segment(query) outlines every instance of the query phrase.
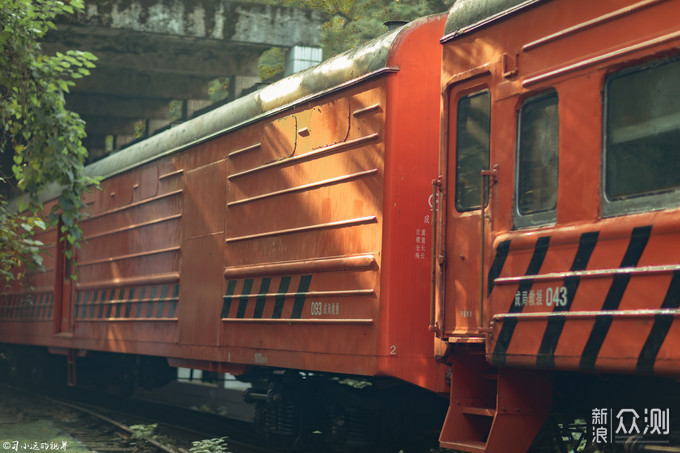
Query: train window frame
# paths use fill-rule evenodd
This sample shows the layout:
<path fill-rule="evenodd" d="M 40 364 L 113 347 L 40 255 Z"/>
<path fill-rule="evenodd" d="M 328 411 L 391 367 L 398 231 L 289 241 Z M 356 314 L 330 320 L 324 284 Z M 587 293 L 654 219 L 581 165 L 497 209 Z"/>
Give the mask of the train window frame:
<path fill-rule="evenodd" d="M 610 139 L 612 135 L 610 128 L 611 85 L 615 81 L 648 71 L 652 71 L 665 66 L 675 64 L 680 69 L 680 57 L 659 59 L 609 73 L 603 78 L 602 121 L 602 154 L 601 183 L 602 217 L 609 217 L 660 210 L 680 206 L 680 180 L 674 187 L 660 188 L 615 196 L 611 196 L 608 185 L 610 176 L 609 172 L 613 166 L 609 159 L 611 153 L 610 146 Z M 667 116 L 678 117 L 676 128 L 669 128 L 663 132 L 668 132 L 680 127 L 680 109 L 675 113 Z M 644 136 L 640 139 L 660 135 L 656 133 Z M 663 151 L 656 150 L 659 155 Z"/>
<path fill-rule="evenodd" d="M 557 211 L 559 180 L 559 134 L 560 130 L 559 97 L 558 92 L 553 88 L 533 95 L 525 99 L 520 108 L 517 117 L 516 151 L 515 158 L 515 175 L 513 213 L 514 227 L 518 229 L 557 224 Z M 554 127 L 556 142 L 549 158 L 555 161 L 555 165 L 549 167 L 554 173 L 554 190 L 551 194 L 554 198 L 554 203 L 551 207 L 530 212 L 522 212 L 521 205 L 522 193 L 522 174 L 525 167 L 522 164 L 522 157 L 526 154 L 523 150 L 524 139 L 523 128 L 527 120 L 524 115 L 528 108 L 538 105 L 548 100 L 554 100 L 556 109 L 556 123 Z"/>
<path fill-rule="evenodd" d="M 478 190 L 481 190 L 481 170 L 485 170 L 489 168 L 491 151 L 491 125 L 492 107 L 491 90 L 486 86 L 476 86 L 463 91 L 459 92 L 455 99 L 456 114 L 455 115 L 455 123 L 451 121 L 450 125 L 455 125 L 455 140 L 453 143 L 455 151 L 455 207 L 458 212 L 467 212 L 480 210 L 481 206 L 479 200 L 482 197 Z M 463 200 L 461 188 L 461 171 L 460 158 L 462 153 L 459 152 L 461 148 L 460 118 L 461 102 L 464 99 L 469 99 L 482 95 L 488 95 L 488 139 L 486 149 L 486 154 L 485 165 L 477 173 L 477 178 L 473 178 L 473 182 L 467 186 L 479 194 L 475 204 L 462 203 Z M 484 206 L 488 205 L 488 190 L 485 194 Z"/>

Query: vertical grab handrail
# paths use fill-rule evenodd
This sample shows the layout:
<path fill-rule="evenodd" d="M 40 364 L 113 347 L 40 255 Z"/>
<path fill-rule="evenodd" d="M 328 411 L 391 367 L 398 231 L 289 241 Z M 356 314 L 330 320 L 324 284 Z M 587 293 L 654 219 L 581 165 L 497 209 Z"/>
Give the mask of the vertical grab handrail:
<path fill-rule="evenodd" d="M 478 326 L 480 330 L 484 328 L 484 287 L 485 281 L 484 277 L 485 261 L 485 244 L 486 240 L 485 235 L 485 221 L 486 191 L 491 181 L 496 182 L 496 169 L 494 165 L 494 169 L 484 170 L 481 171 L 480 218 L 480 264 L 479 315 L 479 321 Z M 486 178 L 490 178 L 488 183 Z"/>
<path fill-rule="evenodd" d="M 438 326 L 435 326 L 435 305 L 436 283 L 436 256 L 438 252 L 437 245 L 437 224 L 438 202 L 438 193 L 441 182 L 441 178 L 432 180 L 433 191 L 432 200 L 432 215 L 431 266 L 431 280 L 430 303 L 430 320 L 429 331 L 439 332 Z"/>

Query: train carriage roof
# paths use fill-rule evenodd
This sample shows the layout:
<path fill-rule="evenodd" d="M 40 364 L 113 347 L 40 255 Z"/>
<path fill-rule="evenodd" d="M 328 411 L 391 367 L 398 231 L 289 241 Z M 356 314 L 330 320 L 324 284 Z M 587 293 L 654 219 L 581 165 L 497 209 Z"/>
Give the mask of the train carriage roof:
<path fill-rule="evenodd" d="M 85 171 L 87 175 L 107 178 L 163 156 L 176 152 L 227 132 L 294 107 L 310 100 L 387 71 L 393 71 L 399 69 L 387 67 L 389 58 L 398 41 L 399 36 L 423 19 L 419 19 L 405 26 L 392 31 L 370 41 L 363 45 L 332 57 L 315 66 L 294 74 L 252 93 L 135 144 L 87 166 Z"/>
<path fill-rule="evenodd" d="M 112 154 L 85 167 L 86 175 L 105 179 L 165 156 L 182 150 L 238 128 L 295 107 L 303 103 L 383 73 L 397 71 L 399 67 L 389 67 L 390 56 L 395 52 L 401 37 L 433 17 L 431 16 L 415 20 L 357 47 L 330 58 L 317 65 L 282 79 L 266 87 L 160 133 Z M 57 198 L 61 192 L 61 187 L 54 182 L 42 192 L 39 198 L 43 202 Z M 25 195 L 10 202 L 16 208 Z"/>
<path fill-rule="evenodd" d="M 501 19 L 507 16 L 538 3 L 547 0 L 456 0 L 449 12 L 445 27 L 444 36 L 441 41 L 445 42 L 456 37 Z"/>

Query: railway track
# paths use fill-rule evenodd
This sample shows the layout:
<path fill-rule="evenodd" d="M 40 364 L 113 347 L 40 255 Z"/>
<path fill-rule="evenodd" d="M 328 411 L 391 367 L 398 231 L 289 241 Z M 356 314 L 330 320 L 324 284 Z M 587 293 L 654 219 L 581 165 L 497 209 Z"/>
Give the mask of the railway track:
<path fill-rule="evenodd" d="M 106 452 L 155 453 L 191 453 L 192 442 L 203 441 L 203 445 L 216 445 L 210 439 L 229 437 L 225 450 L 214 447 L 216 452 L 221 451 L 237 453 L 268 453 L 280 450 L 270 445 L 263 445 L 245 423 L 210 414 L 159 404 L 120 398 L 69 389 L 49 396 L 3 385 L 0 391 L 0 451 L 65 451 L 72 453 Z M 214 452 L 210 448 L 201 450 L 193 451 Z"/>
<path fill-rule="evenodd" d="M 55 424 L 56 427 L 69 434 L 90 449 L 97 452 L 128 451 L 134 452 L 142 450 L 169 453 L 189 453 L 186 449 L 163 443 L 150 434 L 145 436 L 143 428 L 134 428 L 138 426 L 142 427 L 146 425 L 136 425 L 128 426 L 87 407 L 59 400 L 49 399 L 53 403 L 68 408 L 84 415 L 90 423 L 84 427 L 81 420 L 76 422 L 64 421 Z"/>
<path fill-rule="evenodd" d="M 124 420 L 129 424 L 148 426 L 154 424 L 158 425 L 155 435 L 177 439 L 178 443 L 186 446 L 175 450 L 181 453 L 189 448 L 192 442 L 220 438 L 228 438 L 229 451 L 246 453 L 257 452 L 268 453 L 278 451 L 274 446 L 262 444 L 249 423 L 209 413 L 168 404 L 133 398 L 121 398 L 114 395 L 69 389 L 60 394 L 60 398 L 66 400 L 67 404 L 102 414 L 113 420 Z"/>

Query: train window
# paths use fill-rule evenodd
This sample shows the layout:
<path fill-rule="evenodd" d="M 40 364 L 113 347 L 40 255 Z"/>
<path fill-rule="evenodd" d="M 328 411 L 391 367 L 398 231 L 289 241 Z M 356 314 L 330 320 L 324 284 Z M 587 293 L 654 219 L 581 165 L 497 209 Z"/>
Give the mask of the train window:
<path fill-rule="evenodd" d="M 462 97 L 459 101 L 457 108 L 456 141 L 456 206 L 459 211 L 465 211 L 480 208 L 481 192 L 481 171 L 489 168 L 490 118 L 490 94 L 488 89 Z"/>
<path fill-rule="evenodd" d="M 603 209 L 605 215 L 615 215 L 646 210 L 661 209 L 677 204 L 677 196 L 680 189 L 680 113 L 680 61 L 663 61 L 618 72 L 608 78 L 605 87 L 605 106 L 604 173 L 603 177 L 604 197 Z"/>
<path fill-rule="evenodd" d="M 515 225 L 519 227 L 524 227 L 556 222 L 556 213 L 558 174 L 558 142 L 559 130 L 558 97 L 556 92 L 552 91 L 547 94 L 542 94 L 529 99 L 522 107 L 519 115 L 517 157 L 517 173 Z"/>

